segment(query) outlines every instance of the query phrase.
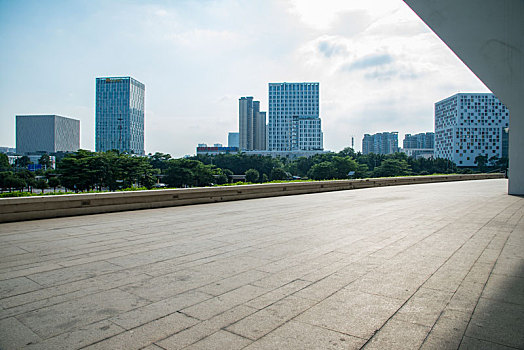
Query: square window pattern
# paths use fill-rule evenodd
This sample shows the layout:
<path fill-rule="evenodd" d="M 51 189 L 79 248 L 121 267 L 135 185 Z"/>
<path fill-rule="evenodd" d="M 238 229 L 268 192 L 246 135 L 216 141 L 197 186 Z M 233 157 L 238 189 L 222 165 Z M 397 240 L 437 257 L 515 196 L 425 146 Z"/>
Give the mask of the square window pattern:
<path fill-rule="evenodd" d="M 504 149 L 503 140 L 509 124 L 509 111 L 493 94 L 485 93 L 463 93 L 454 95 L 435 104 L 435 157 L 445 158 L 453 161 L 457 164 L 465 166 L 475 166 L 474 160 L 477 155 L 484 155 L 502 157 Z M 469 150 L 467 158 L 460 150 Z"/>

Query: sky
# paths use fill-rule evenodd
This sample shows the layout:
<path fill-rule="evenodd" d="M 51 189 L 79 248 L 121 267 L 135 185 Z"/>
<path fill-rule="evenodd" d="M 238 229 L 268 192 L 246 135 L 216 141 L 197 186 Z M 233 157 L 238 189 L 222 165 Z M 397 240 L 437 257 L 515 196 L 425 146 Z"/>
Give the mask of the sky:
<path fill-rule="evenodd" d="M 227 143 L 227 132 L 238 131 L 238 98 L 250 95 L 261 102 L 261 110 L 267 111 L 269 82 L 320 82 L 320 114 L 326 150 L 338 151 L 350 145 L 353 136 L 356 150 L 360 150 L 363 133 L 398 131 L 400 147 L 405 133 L 434 131 L 434 103 L 458 92 L 490 92 L 485 86 L 426 25 L 400 0 L 206 0 L 148 1 L 130 0 L 54 1 L 0 0 L 0 146 L 15 147 L 15 116 L 25 114 L 56 114 L 81 120 L 81 148 L 94 150 L 95 77 L 132 76 L 146 85 L 145 138 L 146 153 L 162 152 L 177 157 L 195 153 L 197 143 Z"/>

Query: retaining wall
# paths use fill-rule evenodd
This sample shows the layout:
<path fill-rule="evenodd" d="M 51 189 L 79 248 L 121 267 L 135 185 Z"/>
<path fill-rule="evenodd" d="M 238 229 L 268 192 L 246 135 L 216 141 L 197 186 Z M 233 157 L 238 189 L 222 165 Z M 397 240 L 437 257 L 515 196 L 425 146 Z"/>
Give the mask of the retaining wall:
<path fill-rule="evenodd" d="M 0 222 L 7 222 L 79 215 L 176 206 L 258 198 L 355 189 L 375 187 L 455 181 L 461 181 L 504 178 L 503 174 L 489 174 L 449 175 L 384 178 L 306 182 L 279 183 L 216 187 L 138 191 L 79 194 L 47 196 L 8 198 L 0 198 Z"/>

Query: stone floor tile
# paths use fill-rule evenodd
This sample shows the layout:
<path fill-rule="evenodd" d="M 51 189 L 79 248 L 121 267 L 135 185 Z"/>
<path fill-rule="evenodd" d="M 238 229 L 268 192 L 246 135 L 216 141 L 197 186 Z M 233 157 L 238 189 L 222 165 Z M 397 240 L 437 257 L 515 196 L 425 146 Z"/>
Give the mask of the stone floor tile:
<path fill-rule="evenodd" d="M 38 342 L 42 339 L 30 329 L 24 325 L 14 318 L 8 318 L 6 319 L 0 320 L 0 349 L 4 350 L 17 349 L 29 344 Z"/>
<path fill-rule="evenodd" d="M 469 337 L 465 337 L 459 347 L 460 350 L 510 350 L 515 348 L 502 345 Z"/>
<path fill-rule="evenodd" d="M 360 349 L 366 340 L 331 330 L 295 321 L 290 321 L 245 348 L 247 350 L 271 350 L 275 349 L 298 350 L 308 349 L 311 350 L 337 350 Z"/>
<path fill-rule="evenodd" d="M 462 283 L 459 287 L 455 293 L 452 297 L 446 308 L 450 310 L 458 311 L 471 314 L 473 311 L 481 295 L 484 285 L 480 283 Z"/>
<path fill-rule="evenodd" d="M 382 271 L 378 271 L 366 275 L 348 286 L 349 289 L 355 289 L 365 293 L 381 295 L 390 298 L 396 298 L 402 300 L 406 300 L 414 294 L 418 287 L 427 280 L 428 276 L 415 273 L 403 274 L 405 273 L 387 273 Z"/>
<path fill-rule="evenodd" d="M 493 268 L 494 263 L 481 263 L 477 261 L 471 268 L 468 272 L 464 279 L 463 283 L 476 283 L 485 284 L 488 279 Z"/>
<path fill-rule="evenodd" d="M 16 278 L 0 281 L 0 299 L 2 299 L 20 294 L 23 294 L 43 288 L 41 285 L 25 277 Z"/>
<path fill-rule="evenodd" d="M 28 350 L 35 350 L 39 349 L 44 350 L 48 349 L 59 350 L 64 350 L 79 349 L 81 348 L 110 337 L 125 331 L 126 330 L 109 321 L 105 320 L 102 321 L 79 327 L 73 330 L 44 340 L 40 342 L 34 342 L 30 345 L 24 348 Z"/>
<path fill-rule="evenodd" d="M 358 337 L 367 339 L 377 330 L 399 309 L 403 302 L 397 299 L 355 291 L 345 290 L 341 290 L 308 310 L 296 318 L 296 320 L 302 322 L 336 331 Z"/>
<path fill-rule="evenodd" d="M 231 333 L 226 331 L 221 330 L 193 344 L 186 348 L 188 350 L 212 350 L 214 349 L 219 350 L 226 349 L 230 350 L 243 349 L 252 342 L 247 339 Z"/>
<path fill-rule="evenodd" d="M 182 309 L 211 298 L 211 296 L 197 291 L 188 291 L 166 299 L 146 305 L 128 312 L 122 313 L 110 319 L 114 323 L 126 329 L 131 329 L 159 318 L 166 316 Z"/>
<path fill-rule="evenodd" d="M 223 279 L 217 281 L 211 284 L 206 285 L 198 289 L 205 293 L 216 296 L 220 295 L 254 281 L 267 277 L 270 274 L 268 273 L 256 270 L 249 270 L 233 276 Z"/>
<path fill-rule="evenodd" d="M 267 290 L 262 288 L 250 285 L 246 285 L 244 286 L 229 292 L 205 301 L 182 310 L 183 313 L 201 320 L 206 320 L 216 315 L 243 303 L 253 299 L 267 292 Z"/>
<path fill-rule="evenodd" d="M 312 283 L 298 279 L 287 284 L 279 288 L 273 290 L 260 296 L 245 303 L 245 305 L 255 308 L 262 309 L 290 295 L 294 294 Z"/>
<path fill-rule="evenodd" d="M 143 350 L 163 350 L 165 349 L 157 345 L 153 344 L 150 345 L 142 349 Z"/>
<path fill-rule="evenodd" d="M 93 262 L 93 263 L 61 268 L 50 271 L 48 271 L 30 275 L 27 277 L 45 287 L 90 278 L 107 273 L 114 272 L 122 269 L 122 268 L 104 261 Z"/>
<path fill-rule="evenodd" d="M 335 273 L 323 279 L 312 284 L 296 293 L 295 295 L 304 298 L 317 301 L 320 301 L 331 295 L 342 288 L 345 287 L 362 276 L 362 272 L 354 270 L 350 272 Z"/>
<path fill-rule="evenodd" d="M 524 259 L 524 253 L 522 250 L 522 245 L 506 244 L 503 249 L 501 253 L 501 257 L 504 258 L 509 258 Z"/>
<path fill-rule="evenodd" d="M 466 336 L 516 348 L 524 347 L 524 334 L 522 326 L 523 325 L 524 305 L 520 305 L 507 303 L 496 300 L 481 298 L 477 306 L 466 331 Z"/>
<path fill-rule="evenodd" d="M 176 295 L 202 286 L 211 283 L 219 278 L 212 276 L 187 270 L 181 270 L 173 273 L 152 278 L 123 286 L 121 289 L 129 292 L 146 299 L 153 301 L 159 301 Z"/>
<path fill-rule="evenodd" d="M 505 276 L 503 275 L 492 274 L 482 293 L 482 297 L 519 305 L 524 306 L 524 277 Z"/>
<path fill-rule="evenodd" d="M 404 321 L 426 326 L 431 327 L 438 318 L 452 296 L 452 293 L 444 291 L 430 289 L 424 288 L 420 288 L 413 296 L 395 315 L 396 320 Z"/>
<path fill-rule="evenodd" d="M 189 327 L 198 322 L 198 321 L 179 313 L 174 313 L 164 317 L 143 325 L 132 330 L 124 332 L 84 348 L 86 349 L 91 350 L 122 349 L 130 350 L 135 349 L 140 349 L 150 345 L 160 340 Z"/>
<path fill-rule="evenodd" d="M 423 350 L 453 350 L 458 349 L 465 331 L 470 319 L 471 314 L 468 314 L 456 311 L 444 310 L 442 314 L 433 327 L 430 333 L 420 348 Z"/>
<path fill-rule="evenodd" d="M 16 318 L 30 328 L 41 337 L 46 338 L 66 332 L 70 332 L 78 327 L 111 317 L 123 312 L 140 307 L 148 303 L 147 301 L 129 293 L 116 289 L 90 295 L 79 299 L 66 302 L 52 306 L 40 309 L 18 316 Z"/>
<path fill-rule="evenodd" d="M 364 349 L 415 349 L 419 348 L 430 331 L 430 327 L 412 323 L 391 319 L 378 331 L 364 347 Z"/>
<path fill-rule="evenodd" d="M 190 345 L 216 332 L 222 328 L 226 327 L 247 316 L 257 311 L 258 310 L 242 305 L 233 308 L 210 319 L 197 324 L 189 328 L 171 336 L 161 341 L 157 342 L 157 344 L 166 349 L 173 350 L 178 350 Z"/>
<path fill-rule="evenodd" d="M 251 349 L 318 349 L 359 348 L 370 338 L 369 346 L 380 344 L 399 344 L 400 335 L 415 332 L 404 340 L 420 342 L 420 335 L 436 320 L 421 348 L 457 348 L 475 309 L 463 345 L 514 346 L 520 338 L 515 329 L 522 328 L 521 309 L 524 239 L 524 198 L 507 195 L 507 180 L 486 180 L 378 188 L 146 210 L 74 217 L 0 224 L 0 322 L 19 322 L 21 332 L 32 332 L 37 339 L 29 348 L 75 348 L 85 346 L 117 348 L 136 347 L 178 349 L 193 345 L 209 347 L 210 338 L 217 345 L 221 339 L 242 340 Z M 303 312 L 287 302 L 308 295 L 305 300 L 313 306 Z M 228 327 L 253 338 L 255 342 L 228 331 Z"/>
<path fill-rule="evenodd" d="M 493 274 L 511 276 L 524 278 L 524 259 L 506 258 L 499 258 L 497 261 L 493 270 Z"/>
<path fill-rule="evenodd" d="M 313 301 L 293 296 L 289 296 L 245 318 L 226 328 L 227 330 L 244 337 L 254 340 L 258 339 L 304 311 L 313 305 Z"/>

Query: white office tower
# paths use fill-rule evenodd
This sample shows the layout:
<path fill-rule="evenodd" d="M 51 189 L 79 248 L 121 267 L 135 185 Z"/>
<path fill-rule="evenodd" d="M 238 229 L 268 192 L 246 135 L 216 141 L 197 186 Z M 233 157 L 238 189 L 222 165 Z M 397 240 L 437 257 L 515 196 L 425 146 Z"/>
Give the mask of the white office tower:
<path fill-rule="evenodd" d="M 487 156 L 488 160 L 494 157 L 499 158 L 508 157 L 508 133 L 509 111 L 492 93 L 459 93 L 435 103 L 435 157 L 448 159 L 452 161 L 458 166 L 476 166 L 475 158 L 480 155 Z"/>
<path fill-rule="evenodd" d="M 319 117 L 319 83 L 305 82 L 307 83 L 269 83 L 269 113 L 268 150 L 273 151 L 319 150 L 323 150 L 323 136 L 321 128 L 321 121 Z"/>

